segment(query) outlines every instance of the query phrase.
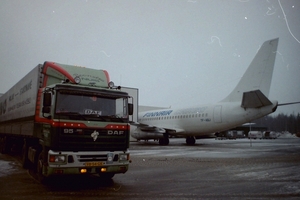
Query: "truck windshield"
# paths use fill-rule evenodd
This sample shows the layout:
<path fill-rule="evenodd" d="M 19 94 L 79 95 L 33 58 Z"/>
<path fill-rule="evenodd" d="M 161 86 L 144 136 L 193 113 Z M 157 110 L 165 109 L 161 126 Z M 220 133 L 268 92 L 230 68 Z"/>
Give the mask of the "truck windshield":
<path fill-rule="evenodd" d="M 56 103 L 55 112 L 55 118 L 63 119 L 82 120 L 108 121 L 127 121 L 128 119 L 127 108 L 128 102 L 126 97 L 117 97 L 95 96 L 83 94 L 73 94 L 58 92 Z"/>

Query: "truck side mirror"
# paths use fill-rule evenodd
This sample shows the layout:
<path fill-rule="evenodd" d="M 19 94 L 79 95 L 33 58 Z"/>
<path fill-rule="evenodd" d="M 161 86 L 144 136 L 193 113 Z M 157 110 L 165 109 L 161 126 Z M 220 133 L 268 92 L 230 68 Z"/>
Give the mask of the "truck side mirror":
<path fill-rule="evenodd" d="M 43 117 L 50 119 L 52 117 L 50 116 L 46 116 L 43 114 L 50 114 L 51 110 L 51 103 L 52 105 L 51 101 L 52 97 L 51 93 L 44 93 L 43 96 L 43 107 L 42 109 Z"/>
<path fill-rule="evenodd" d="M 51 100 L 52 96 L 51 93 L 44 93 L 43 96 L 43 105 L 44 107 L 48 107 L 51 106 Z"/>
<path fill-rule="evenodd" d="M 128 113 L 129 115 L 133 115 L 133 109 L 134 107 L 132 103 L 128 103 Z"/>

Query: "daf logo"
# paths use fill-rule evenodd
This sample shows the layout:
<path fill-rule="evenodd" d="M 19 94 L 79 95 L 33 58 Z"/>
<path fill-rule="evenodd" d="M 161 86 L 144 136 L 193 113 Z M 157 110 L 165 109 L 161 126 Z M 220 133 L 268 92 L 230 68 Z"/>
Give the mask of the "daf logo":
<path fill-rule="evenodd" d="M 108 135 L 124 135 L 124 131 L 112 130 L 108 130 Z"/>
<path fill-rule="evenodd" d="M 95 142 L 98 136 L 99 136 L 99 132 L 96 131 L 96 130 L 91 134 L 91 138 L 92 137 Z"/>

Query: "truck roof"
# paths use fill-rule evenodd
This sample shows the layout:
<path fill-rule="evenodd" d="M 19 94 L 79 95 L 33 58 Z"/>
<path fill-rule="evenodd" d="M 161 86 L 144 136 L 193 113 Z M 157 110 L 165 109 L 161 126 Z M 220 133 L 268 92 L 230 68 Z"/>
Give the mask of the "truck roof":
<path fill-rule="evenodd" d="M 105 70 L 98 69 L 94 69 L 82 67 L 71 65 L 61 64 L 53 62 L 45 61 L 47 62 L 44 62 L 42 73 L 48 76 L 48 78 L 44 83 L 43 85 L 44 87 L 52 84 L 60 82 L 63 80 L 82 85 L 91 86 L 97 87 L 108 88 L 108 84 L 110 81 L 109 75 L 107 71 Z"/>

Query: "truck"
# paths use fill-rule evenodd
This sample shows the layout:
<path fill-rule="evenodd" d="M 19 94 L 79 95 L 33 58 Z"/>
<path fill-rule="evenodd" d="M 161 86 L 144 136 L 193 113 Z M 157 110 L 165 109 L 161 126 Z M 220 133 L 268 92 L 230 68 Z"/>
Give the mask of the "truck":
<path fill-rule="evenodd" d="M 260 131 L 249 131 L 248 135 L 248 139 L 262 139 L 262 132 Z"/>
<path fill-rule="evenodd" d="M 263 134 L 263 139 L 276 139 L 277 137 L 277 133 L 273 131 L 264 131 Z"/>
<path fill-rule="evenodd" d="M 245 136 L 244 131 L 242 130 L 237 130 L 237 138 L 244 138 Z"/>
<path fill-rule="evenodd" d="M 226 137 L 229 139 L 236 139 L 237 137 L 237 131 L 235 130 L 229 130 L 231 131 L 227 131 Z"/>
<path fill-rule="evenodd" d="M 129 145 L 130 135 L 130 117 L 133 113 L 133 101 L 135 97 L 129 95 L 111 81 L 107 70 L 100 70 L 46 61 L 42 64 L 39 64 L 10 89 L 0 97 L 0 150 L 2 154 L 7 153 L 14 149 L 18 149 L 22 152 L 21 161 L 23 167 L 33 169 L 39 181 L 43 181 L 48 177 L 56 175 L 75 174 L 96 174 L 106 178 L 111 178 L 116 174 L 127 172 L 130 161 Z"/>

